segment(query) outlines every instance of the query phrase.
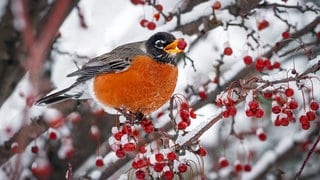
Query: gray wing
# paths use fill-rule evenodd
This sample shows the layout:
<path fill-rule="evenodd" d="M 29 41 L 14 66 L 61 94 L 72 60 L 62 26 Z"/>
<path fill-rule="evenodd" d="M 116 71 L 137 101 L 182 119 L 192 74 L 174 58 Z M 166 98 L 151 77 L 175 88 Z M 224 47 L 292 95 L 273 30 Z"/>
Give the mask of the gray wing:
<path fill-rule="evenodd" d="M 67 77 L 78 76 L 77 81 L 76 79 L 76 84 L 79 84 L 84 82 L 94 77 L 99 74 L 103 73 L 118 72 L 124 71 L 130 66 L 132 59 L 135 55 L 141 55 L 146 54 L 144 47 L 144 42 L 135 42 L 137 43 L 132 43 L 120 46 L 110 52 L 97 57 L 92 59 L 87 63 L 80 69 L 68 75 L 67 76 Z"/>
<path fill-rule="evenodd" d="M 136 43 L 132 43 L 120 46 L 110 52 L 97 57 L 92 59 L 87 63 L 80 69 L 68 75 L 68 77 L 77 76 L 76 82 L 69 87 L 41 98 L 34 104 L 39 105 L 43 105 L 56 103 L 67 99 L 76 98 L 84 98 L 84 91 L 83 86 L 86 81 L 94 77 L 99 74 L 104 73 L 119 72 L 124 71 L 130 66 L 132 59 L 135 55 L 146 55 L 145 46 L 145 42 L 138 42 Z"/>

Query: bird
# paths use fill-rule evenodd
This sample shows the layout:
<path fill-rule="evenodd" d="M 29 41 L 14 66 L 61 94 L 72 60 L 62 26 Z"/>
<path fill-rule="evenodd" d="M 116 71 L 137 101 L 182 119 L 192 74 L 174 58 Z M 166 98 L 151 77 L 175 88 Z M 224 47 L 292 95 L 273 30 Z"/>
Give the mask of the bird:
<path fill-rule="evenodd" d="M 91 59 L 77 70 L 67 75 L 67 77 L 76 77 L 75 82 L 68 87 L 59 91 L 47 95 L 36 101 L 35 105 L 48 105 L 60 102 L 69 99 L 92 99 L 104 109 L 124 109 L 129 112 L 136 113 L 149 114 L 158 109 L 169 100 L 175 89 L 178 75 L 177 60 L 177 55 L 183 52 L 184 48 L 179 49 L 178 43 L 184 40 L 175 38 L 171 33 L 163 32 L 157 32 L 147 39 L 148 40 L 125 44 L 117 47 L 111 51 Z"/>

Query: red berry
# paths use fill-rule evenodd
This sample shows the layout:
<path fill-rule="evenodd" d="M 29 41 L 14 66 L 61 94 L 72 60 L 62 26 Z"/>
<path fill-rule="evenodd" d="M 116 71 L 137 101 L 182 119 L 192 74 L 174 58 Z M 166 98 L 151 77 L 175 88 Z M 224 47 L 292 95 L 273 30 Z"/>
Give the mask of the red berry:
<path fill-rule="evenodd" d="M 131 142 L 124 144 L 123 149 L 123 150 L 127 152 L 131 152 L 135 150 L 136 148 L 136 144 L 132 142 Z"/>
<path fill-rule="evenodd" d="M 31 147 L 31 152 L 35 154 L 37 154 L 39 150 L 38 146 L 35 145 Z"/>
<path fill-rule="evenodd" d="M 257 136 L 258 136 L 259 140 L 264 141 L 266 141 L 267 137 L 267 135 L 263 132 L 262 128 L 260 131 L 259 128 L 256 132 Z"/>
<path fill-rule="evenodd" d="M 244 171 L 249 172 L 251 171 L 251 165 L 250 164 L 246 164 L 245 166 L 244 164 Z"/>
<path fill-rule="evenodd" d="M 294 90 L 293 89 L 288 87 L 285 91 L 285 95 L 288 97 L 290 97 L 294 95 Z"/>
<path fill-rule="evenodd" d="M 234 170 L 237 172 L 241 172 L 242 171 L 242 167 L 241 163 L 236 161 L 234 165 Z"/>
<path fill-rule="evenodd" d="M 253 61 L 252 57 L 248 55 L 246 56 L 244 56 L 243 59 L 244 63 L 247 65 L 251 64 Z"/>
<path fill-rule="evenodd" d="M 181 173 L 183 173 L 187 171 L 188 167 L 185 163 L 180 163 L 178 166 L 178 171 Z"/>
<path fill-rule="evenodd" d="M 161 172 L 163 170 L 164 166 L 164 164 L 162 163 L 155 163 L 153 168 L 155 168 L 153 169 L 157 172 Z"/>
<path fill-rule="evenodd" d="M 272 92 L 266 92 L 264 93 L 263 94 L 264 98 L 269 99 L 273 98 L 272 97 Z"/>
<path fill-rule="evenodd" d="M 184 121 L 180 121 L 178 124 L 178 129 L 181 130 L 182 130 L 186 129 L 188 125 L 187 122 Z"/>
<path fill-rule="evenodd" d="M 156 24 L 153 22 L 148 22 L 147 27 L 149 30 L 154 30 L 156 28 Z"/>
<path fill-rule="evenodd" d="M 132 167 L 135 169 L 139 169 L 145 166 L 145 161 L 142 159 L 137 159 L 132 162 Z"/>
<path fill-rule="evenodd" d="M 229 164 L 228 160 L 224 157 L 220 157 L 219 160 L 219 164 L 221 168 L 227 167 Z"/>
<path fill-rule="evenodd" d="M 225 110 L 227 111 L 223 111 L 223 116 L 224 118 L 228 118 L 230 116 L 229 111 Z"/>
<path fill-rule="evenodd" d="M 163 178 L 166 180 L 172 180 L 174 177 L 174 173 L 172 171 L 168 170 L 163 173 Z"/>
<path fill-rule="evenodd" d="M 290 109 L 293 109 L 291 110 L 298 108 L 298 104 L 297 101 L 293 100 L 292 99 L 289 103 L 289 105 L 288 105 Z"/>
<path fill-rule="evenodd" d="M 252 100 L 254 101 L 250 101 L 248 104 L 250 109 L 256 109 L 260 106 L 259 105 L 258 101 Z"/>
<path fill-rule="evenodd" d="M 149 22 L 148 20 L 144 19 L 143 18 L 140 22 L 140 25 L 143 27 L 147 27 L 147 26 Z"/>
<path fill-rule="evenodd" d="M 310 109 L 316 111 L 319 109 L 319 104 L 317 102 L 313 101 L 310 103 Z"/>
<path fill-rule="evenodd" d="M 204 147 L 200 147 L 197 152 L 200 156 L 206 156 L 207 152 L 205 148 Z"/>
<path fill-rule="evenodd" d="M 288 126 L 289 124 L 289 119 L 285 117 L 284 117 L 280 119 L 280 122 L 282 126 Z"/>
<path fill-rule="evenodd" d="M 306 112 L 306 114 L 307 116 L 309 121 L 312 121 L 316 119 L 316 116 L 315 112 L 311 111 L 310 111 Z"/>
<path fill-rule="evenodd" d="M 280 62 L 276 61 L 273 63 L 273 68 L 277 68 L 276 69 L 280 68 L 281 65 Z"/>
<path fill-rule="evenodd" d="M 156 161 L 161 162 L 164 160 L 164 155 L 162 153 L 159 153 L 155 154 L 155 157 Z"/>
<path fill-rule="evenodd" d="M 275 120 L 274 123 L 275 126 L 280 126 L 281 124 L 281 120 L 279 116 L 280 115 L 278 115 Z"/>
<path fill-rule="evenodd" d="M 117 157 L 120 158 L 124 157 L 125 155 L 125 153 L 123 149 L 119 149 L 115 152 Z"/>
<path fill-rule="evenodd" d="M 189 108 L 189 104 L 187 102 L 183 102 L 180 104 L 180 108 L 183 109 L 188 110 Z"/>
<path fill-rule="evenodd" d="M 114 134 L 113 133 L 113 137 L 117 140 L 120 141 L 122 136 L 123 135 L 121 131 L 118 132 Z"/>
<path fill-rule="evenodd" d="M 52 140 L 56 140 L 57 139 L 57 135 L 55 131 L 51 131 L 50 133 L 49 131 L 49 139 Z"/>
<path fill-rule="evenodd" d="M 275 114 L 279 114 L 281 111 L 281 107 L 277 105 L 272 107 L 272 112 Z"/>
<path fill-rule="evenodd" d="M 145 160 L 141 159 L 138 159 L 137 162 L 137 166 L 138 168 L 142 168 L 147 165 Z"/>
<path fill-rule="evenodd" d="M 264 60 L 262 58 L 258 58 L 256 61 L 255 66 L 256 70 L 260 72 L 262 72 L 264 68 Z"/>
<path fill-rule="evenodd" d="M 123 126 L 121 130 L 122 133 L 125 134 L 131 134 L 132 133 L 132 129 L 130 125 L 127 124 Z"/>
<path fill-rule="evenodd" d="M 308 122 L 304 123 L 301 124 L 302 129 L 307 130 L 310 128 L 310 123 Z"/>
<path fill-rule="evenodd" d="M 304 124 L 302 123 L 308 123 L 309 120 L 307 116 L 305 115 L 301 115 L 299 118 L 300 123 Z"/>
<path fill-rule="evenodd" d="M 101 167 L 104 166 L 104 163 L 102 158 L 100 157 L 97 158 L 95 163 L 97 167 Z"/>
<path fill-rule="evenodd" d="M 268 27 L 269 26 L 269 22 L 266 20 L 262 20 L 264 21 L 258 22 L 258 26 L 257 24 L 258 28 L 259 31 L 264 29 Z"/>
<path fill-rule="evenodd" d="M 272 70 L 273 68 L 272 64 L 271 66 L 271 61 L 269 59 L 265 59 L 263 62 L 264 64 L 264 68 L 265 66 L 268 70 Z"/>
<path fill-rule="evenodd" d="M 197 116 L 194 109 L 192 108 L 191 108 L 189 113 L 191 114 L 189 114 L 192 119 L 195 119 Z"/>
<path fill-rule="evenodd" d="M 177 48 L 181 50 L 184 50 L 185 49 L 187 45 L 186 41 L 185 41 L 182 39 L 178 41 Z"/>
<path fill-rule="evenodd" d="M 254 114 L 254 113 L 251 109 L 247 109 L 245 112 L 248 117 L 252 117 Z"/>
<path fill-rule="evenodd" d="M 155 13 L 153 16 L 156 22 L 157 21 L 160 19 L 160 13 Z"/>
<path fill-rule="evenodd" d="M 317 38 L 320 39 L 320 31 L 318 32 L 317 33 Z"/>
<path fill-rule="evenodd" d="M 143 145 L 141 146 L 140 146 L 138 150 L 140 151 L 138 152 L 143 154 L 147 152 L 147 150 L 145 146 Z"/>
<path fill-rule="evenodd" d="M 286 31 L 282 33 L 282 35 L 283 39 L 287 39 L 290 38 L 291 35 L 290 34 L 288 31 Z"/>
<path fill-rule="evenodd" d="M 201 100 L 205 100 L 207 97 L 207 95 L 205 91 L 199 91 L 198 94 Z"/>
<path fill-rule="evenodd" d="M 227 110 L 230 116 L 235 116 L 237 112 L 237 109 L 233 106 L 229 107 L 228 106 Z"/>
<path fill-rule="evenodd" d="M 189 119 L 189 111 L 185 109 L 180 109 L 180 116 L 182 120 Z"/>
<path fill-rule="evenodd" d="M 213 9 L 217 10 L 221 8 L 221 4 L 220 1 L 216 1 L 213 5 Z"/>
<path fill-rule="evenodd" d="M 135 172 L 136 178 L 140 180 L 141 179 L 145 179 L 145 172 L 141 170 L 138 170 Z"/>
<path fill-rule="evenodd" d="M 148 125 L 144 127 L 144 131 L 149 134 L 150 133 L 154 132 L 154 127 L 151 123 L 150 125 Z"/>
<path fill-rule="evenodd" d="M 228 56 L 232 55 L 233 51 L 231 47 L 226 47 L 224 50 L 224 55 L 228 55 Z"/>
<path fill-rule="evenodd" d="M 152 125 L 152 121 L 146 118 L 143 118 L 141 121 L 141 126 L 144 128 L 149 125 Z"/>
<path fill-rule="evenodd" d="M 258 108 L 255 112 L 255 116 L 258 118 L 259 118 L 263 117 L 264 113 L 263 109 Z"/>
<path fill-rule="evenodd" d="M 176 160 L 177 156 L 175 152 L 169 152 L 167 155 L 167 159 L 170 161 Z"/>
<path fill-rule="evenodd" d="M 160 4 L 157 4 L 156 7 L 157 11 L 162 12 L 163 8 L 164 7 Z"/>

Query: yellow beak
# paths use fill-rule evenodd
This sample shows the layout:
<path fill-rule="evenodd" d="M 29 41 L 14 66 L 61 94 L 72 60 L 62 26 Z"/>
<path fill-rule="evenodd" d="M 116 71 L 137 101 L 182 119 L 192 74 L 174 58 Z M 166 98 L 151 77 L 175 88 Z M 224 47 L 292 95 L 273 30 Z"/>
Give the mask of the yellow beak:
<path fill-rule="evenodd" d="M 165 52 L 173 54 L 174 53 L 179 53 L 183 51 L 184 50 L 182 50 L 177 47 L 179 40 L 177 39 L 175 40 L 171 43 L 167 45 L 164 49 Z"/>

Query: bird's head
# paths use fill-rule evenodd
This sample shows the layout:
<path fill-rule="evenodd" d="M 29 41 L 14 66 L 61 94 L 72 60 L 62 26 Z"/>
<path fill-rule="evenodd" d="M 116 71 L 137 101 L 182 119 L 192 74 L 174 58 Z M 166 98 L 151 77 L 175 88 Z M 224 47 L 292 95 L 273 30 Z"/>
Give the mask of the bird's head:
<path fill-rule="evenodd" d="M 148 54 L 149 54 L 157 61 L 164 63 L 176 64 L 176 55 L 182 52 L 183 52 L 184 48 L 178 48 L 179 46 L 178 47 L 179 42 L 183 41 L 185 43 L 182 39 L 176 39 L 172 34 L 164 32 L 158 32 L 150 37 L 146 42 L 146 50 Z"/>

